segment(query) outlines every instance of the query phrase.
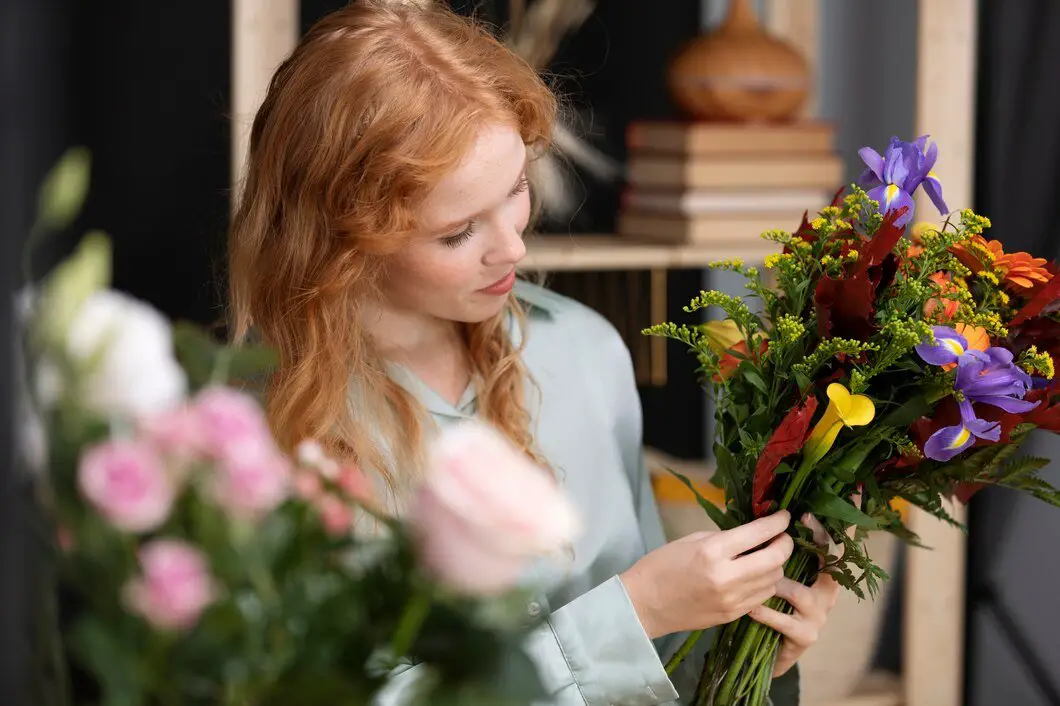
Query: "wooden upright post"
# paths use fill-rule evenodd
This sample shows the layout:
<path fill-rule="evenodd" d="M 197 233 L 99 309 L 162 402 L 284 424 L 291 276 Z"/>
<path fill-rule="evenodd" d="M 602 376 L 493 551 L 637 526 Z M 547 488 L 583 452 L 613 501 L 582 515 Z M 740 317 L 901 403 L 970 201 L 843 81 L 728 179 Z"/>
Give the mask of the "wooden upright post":
<path fill-rule="evenodd" d="M 293 49 L 298 39 L 300 28 L 300 0 L 232 0 L 232 109 L 232 130 L 231 177 L 233 204 L 237 203 L 238 195 L 244 172 L 250 131 L 254 115 L 263 100 L 274 71 Z"/>
<path fill-rule="evenodd" d="M 904 609 L 903 677 L 905 706 L 960 706 L 962 699 L 964 649 L 965 535 L 918 510 L 911 514 L 909 524 L 931 550 L 909 550 Z M 933 0 L 919 3 L 915 135 L 929 134 L 939 147 L 940 159 L 936 169 L 947 205 L 953 209 L 973 207 L 975 88 L 976 84 L 977 0 Z M 924 193 L 919 193 L 916 205 L 917 220 L 938 220 L 937 214 Z M 956 519 L 964 520 L 963 507 L 951 508 Z"/>

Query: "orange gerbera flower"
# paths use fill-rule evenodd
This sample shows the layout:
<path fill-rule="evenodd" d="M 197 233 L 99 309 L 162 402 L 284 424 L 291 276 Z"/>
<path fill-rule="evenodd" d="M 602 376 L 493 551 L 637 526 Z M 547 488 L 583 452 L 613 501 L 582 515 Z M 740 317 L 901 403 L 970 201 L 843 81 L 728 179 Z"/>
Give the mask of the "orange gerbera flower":
<path fill-rule="evenodd" d="M 1019 252 L 1004 255 L 996 261 L 997 266 L 1005 272 L 1003 281 L 1013 290 L 1022 294 L 1030 294 L 1049 282 L 1052 276 L 1045 267 L 1047 261 L 1043 258 L 1036 258 L 1025 252 Z"/>
<path fill-rule="evenodd" d="M 957 313 L 960 303 L 954 299 L 934 297 L 926 302 L 923 309 L 923 314 L 925 318 L 943 323 L 950 321 Z M 931 281 L 940 286 L 942 295 L 954 292 L 959 288 L 948 273 L 937 272 L 930 276 Z"/>
<path fill-rule="evenodd" d="M 1025 252 L 1005 253 L 1000 242 L 993 240 L 987 240 L 980 235 L 975 235 L 969 242 L 954 246 L 952 251 L 959 261 L 976 274 L 984 270 L 993 270 L 1000 274 L 1003 285 L 1019 294 L 1028 295 L 1050 281 L 1052 276 L 1045 266 L 1047 261 L 1043 258 L 1036 258 Z"/>
<path fill-rule="evenodd" d="M 986 351 L 990 346 L 990 341 L 988 333 L 985 328 L 967 325 L 962 323 L 955 326 L 955 330 L 967 340 L 969 350 L 975 350 Z"/>
<path fill-rule="evenodd" d="M 964 336 L 968 344 L 968 350 L 977 350 L 984 351 L 990 347 L 990 340 L 986 329 L 959 323 L 954 327 L 958 334 Z M 942 366 L 944 370 L 949 370 L 956 367 L 956 363 L 950 363 Z"/>

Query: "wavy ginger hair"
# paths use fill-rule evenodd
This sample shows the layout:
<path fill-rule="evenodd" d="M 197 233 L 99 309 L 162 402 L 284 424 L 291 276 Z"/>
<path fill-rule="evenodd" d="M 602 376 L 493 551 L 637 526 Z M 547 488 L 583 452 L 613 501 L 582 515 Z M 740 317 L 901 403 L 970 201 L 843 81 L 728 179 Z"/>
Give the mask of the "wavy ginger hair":
<path fill-rule="evenodd" d="M 289 451 L 303 439 L 318 439 L 334 454 L 381 473 L 391 490 L 400 490 L 419 466 L 426 410 L 390 377 L 365 328 L 363 305 L 378 293 L 389 259 L 421 231 L 417 207 L 438 181 L 458 166 L 486 124 L 506 124 L 517 128 L 533 157 L 548 148 L 557 108 L 554 96 L 533 69 L 509 51 L 485 29 L 439 5 L 371 0 L 357 2 L 318 21 L 276 72 L 252 128 L 245 184 L 229 235 L 229 291 L 232 334 L 238 344 L 252 328 L 279 354 L 279 364 L 265 393 L 269 422 L 281 445 Z M 510 314 L 524 320 L 514 295 L 492 320 L 464 326 L 481 415 L 536 461 L 525 397 L 528 375 L 505 325 Z"/>

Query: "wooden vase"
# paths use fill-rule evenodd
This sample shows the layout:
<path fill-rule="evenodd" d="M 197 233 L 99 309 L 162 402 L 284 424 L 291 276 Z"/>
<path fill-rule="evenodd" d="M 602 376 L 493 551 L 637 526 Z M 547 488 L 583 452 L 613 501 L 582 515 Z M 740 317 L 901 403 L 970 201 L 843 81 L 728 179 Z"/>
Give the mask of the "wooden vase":
<path fill-rule="evenodd" d="M 768 34 L 761 26 L 750 0 L 732 0 L 726 17 L 718 28 L 697 38 L 684 47 L 671 62 L 667 76 L 670 92 L 676 103 L 694 120 L 738 122 L 782 122 L 794 119 L 809 93 L 809 68 L 803 56 L 789 44 Z"/>

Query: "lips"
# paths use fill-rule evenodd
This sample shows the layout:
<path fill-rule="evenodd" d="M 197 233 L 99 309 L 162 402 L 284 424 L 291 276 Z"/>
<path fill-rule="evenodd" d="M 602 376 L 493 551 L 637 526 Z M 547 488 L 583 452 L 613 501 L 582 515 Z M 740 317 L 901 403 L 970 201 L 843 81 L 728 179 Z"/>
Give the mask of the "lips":
<path fill-rule="evenodd" d="M 515 282 L 515 272 L 513 269 L 507 276 L 478 291 L 491 295 L 504 295 L 511 291 Z"/>

